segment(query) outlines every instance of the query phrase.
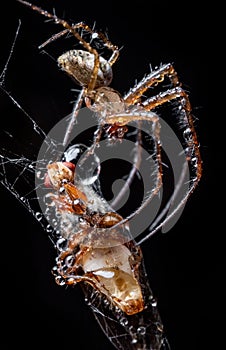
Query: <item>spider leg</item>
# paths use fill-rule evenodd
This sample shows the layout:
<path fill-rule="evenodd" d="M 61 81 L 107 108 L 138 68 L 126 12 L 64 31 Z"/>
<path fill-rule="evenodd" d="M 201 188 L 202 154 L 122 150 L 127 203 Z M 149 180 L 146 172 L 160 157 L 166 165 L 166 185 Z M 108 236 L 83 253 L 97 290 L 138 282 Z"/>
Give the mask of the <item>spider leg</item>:
<path fill-rule="evenodd" d="M 195 187 L 201 177 L 202 173 L 202 163 L 200 154 L 198 141 L 193 123 L 193 120 L 191 112 L 191 107 L 189 99 L 187 93 L 180 87 L 180 83 L 176 72 L 172 64 L 166 64 L 158 69 L 153 71 L 141 80 L 135 87 L 130 90 L 128 94 L 124 96 L 124 101 L 130 105 L 139 102 L 144 92 L 150 87 L 159 83 L 163 81 L 166 76 L 169 78 L 173 86 L 173 88 L 161 93 L 146 100 L 142 102 L 142 106 L 147 110 L 151 110 L 165 103 L 176 99 L 180 99 L 181 103 L 181 109 L 179 115 L 179 122 L 184 128 L 184 137 L 187 147 L 185 151 L 186 152 L 187 160 L 191 162 L 196 170 L 196 176 L 193 187 Z"/>
<path fill-rule="evenodd" d="M 95 150 L 99 143 L 102 135 L 103 129 L 103 124 L 100 123 L 98 126 L 97 131 L 96 129 L 95 134 L 94 136 L 92 145 L 89 148 L 86 153 L 80 161 L 79 165 L 81 166 L 86 161 L 89 156 L 93 155 Z"/>
<path fill-rule="evenodd" d="M 83 88 L 80 92 L 80 93 L 74 105 L 70 118 L 69 122 L 67 126 L 62 144 L 64 147 L 67 146 L 70 140 L 70 137 L 73 130 L 74 124 L 75 126 L 77 116 L 80 109 L 82 105 L 83 100 L 85 93 L 85 88 Z"/>
<path fill-rule="evenodd" d="M 93 48 L 92 48 L 90 44 L 85 41 L 82 37 L 77 31 L 76 29 L 82 27 L 88 31 L 90 31 L 90 28 L 83 23 L 79 23 L 75 25 L 71 25 L 66 21 L 57 17 L 55 14 L 52 14 L 45 10 L 26 1 L 21 0 L 17 0 L 26 6 L 30 7 L 33 10 L 48 18 L 52 19 L 58 24 L 62 25 L 65 29 L 73 34 L 83 46 L 88 51 L 94 55 L 94 66 L 93 70 L 88 87 L 87 86 L 87 91 L 91 91 L 94 90 L 94 89 L 96 82 L 100 61 L 99 63 L 99 55 L 97 51 Z M 66 31 L 63 31 L 63 35 Z M 49 42 L 52 41 L 51 38 Z"/>
<path fill-rule="evenodd" d="M 66 21 L 57 17 L 57 16 L 46 11 L 41 8 L 26 1 L 20 0 L 16 0 L 18 1 L 26 6 L 30 7 L 33 10 L 48 18 L 52 19 L 58 24 L 62 25 L 65 29 L 48 40 L 40 47 L 42 47 L 52 41 L 65 34 L 67 31 L 72 33 L 74 35 L 87 51 L 94 55 L 94 65 L 92 74 L 87 88 L 87 92 L 93 91 L 95 87 L 100 63 L 99 60 L 99 55 L 96 49 L 95 49 L 87 42 L 86 42 L 78 32 L 77 29 L 82 28 L 86 31 L 92 33 L 90 34 L 96 35 L 103 41 L 105 45 L 108 49 L 113 51 L 112 55 L 109 60 L 109 64 L 112 66 L 117 59 L 119 55 L 119 51 L 117 46 L 113 45 L 107 38 L 104 34 L 97 32 L 92 29 L 86 24 L 83 22 L 78 23 L 74 25 L 71 25 Z"/>
<path fill-rule="evenodd" d="M 134 151 L 134 155 L 132 167 L 123 186 L 117 195 L 111 203 L 111 207 L 115 209 L 118 204 L 125 194 L 127 190 L 130 186 L 133 180 L 135 175 L 139 169 L 140 167 L 141 160 L 142 148 L 141 144 L 142 144 L 141 134 L 141 130 L 139 126 L 138 126 L 137 133 L 137 137 L 135 146 Z M 139 121 L 139 123 L 138 125 L 141 123 Z"/>
<path fill-rule="evenodd" d="M 67 34 L 68 33 L 68 29 L 64 29 L 64 30 L 59 32 L 55 34 L 43 43 L 41 45 L 40 44 L 38 48 L 40 49 L 44 47 L 50 43 Z"/>
<path fill-rule="evenodd" d="M 137 243 L 139 245 L 148 239 L 156 232 L 160 229 L 182 208 L 197 185 L 202 175 L 202 164 L 197 137 L 193 123 L 193 121 L 190 102 L 187 93 L 180 87 L 175 87 L 148 99 L 142 103 L 143 107 L 147 110 L 153 109 L 167 102 L 179 99 L 180 103 L 179 114 L 179 125 L 182 125 L 183 131 L 183 136 L 185 143 L 185 150 L 186 159 L 192 170 L 195 173 L 191 179 L 189 190 L 185 193 L 180 201 L 166 218 L 164 220 L 163 218 L 174 201 L 183 183 L 186 171 L 187 163 L 184 164 L 181 173 L 180 177 L 172 195 L 162 211 L 151 225 L 149 233 Z"/>
<path fill-rule="evenodd" d="M 73 26 L 71 27 L 76 28 L 83 28 L 87 31 L 91 32 L 93 35 L 97 35 L 104 43 L 105 45 L 108 49 L 113 51 L 112 55 L 111 56 L 108 61 L 108 63 L 112 66 L 116 61 L 118 59 L 119 53 L 118 47 L 112 44 L 106 37 L 103 33 L 94 31 L 85 24 L 86 23 L 81 22 L 80 23 Z M 54 41 L 67 34 L 70 31 L 67 29 L 65 29 L 55 34 L 43 43 L 38 47 L 40 49 L 44 47 Z"/>
<path fill-rule="evenodd" d="M 146 111 L 142 108 L 135 107 L 134 111 L 130 111 L 130 113 L 118 113 L 115 115 L 110 116 L 106 118 L 106 123 L 112 123 L 116 122 L 122 125 L 126 125 L 133 121 L 147 121 L 152 123 L 152 134 L 154 141 L 154 152 L 155 156 L 154 159 L 157 166 L 156 170 L 156 174 L 155 183 L 147 198 L 145 198 L 139 208 L 124 219 L 119 223 L 122 224 L 128 222 L 132 217 L 140 213 L 151 201 L 159 192 L 159 191 L 162 186 L 162 170 L 161 153 L 160 130 L 160 125 L 158 116 L 154 113 L 150 111 Z M 138 139 L 138 146 L 137 151 L 140 152 L 140 146 L 142 140 Z M 138 165 L 140 161 L 140 156 L 138 153 Z M 132 170 L 131 177 L 134 176 L 133 169 Z M 120 224 L 117 224 L 113 227 L 115 227 Z"/>
<path fill-rule="evenodd" d="M 186 158 L 184 165 L 182 167 L 180 177 L 172 195 L 162 212 L 157 217 L 150 227 L 150 232 L 142 239 L 137 243 L 138 245 L 142 243 L 159 230 L 169 221 L 173 218 L 178 211 L 182 208 L 200 180 L 202 173 L 202 164 L 196 132 L 194 127 L 189 98 L 186 92 L 179 86 L 175 86 L 175 87 L 150 98 L 149 98 L 140 104 L 145 110 L 149 111 L 168 102 L 172 102 L 174 100 L 179 100 L 180 105 L 179 109 L 178 118 L 179 118 L 178 123 L 183 133 L 183 137 L 185 144 L 184 150 Z M 126 102 L 130 101 L 131 104 L 136 102 L 141 96 L 144 91 L 150 86 L 163 80 L 165 76 L 161 75 L 169 72 L 169 68 L 173 66 L 169 65 L 164 67 L 162 74 L 160 74 L 159 71 L 153 72 L 152 76 L 147 85 L 141 84 L 137 85 L 138 89 L 137 91 L 131 90 L 131 94 L 124 98 Z M 190 165 L 190 169 L 193 171 L 189 189 L 183 196 L 179 203 L 175 207 L 165 218 L 163 218 L 169 209 L 169 208 L 174 201 L 184 181 L 188 165 Z M 108 120 L 111 122 L 115 122 L 120 121 L 125 124 L 133 120 L 143 120 L 149 117 L 144 115 L 137 116 L 135 111 L 126 121 L 126 115 L 125 117 L 117 115 L 117 120 L 112 117 Z M 145 199 L 141 205 L 137 210 L 121 221 L 121 224 L 127 222 L 142 211 L 154 196 L 150 196 L 149 198 Z M 171 78 L 174 85 L 180 85 L 175 72 Z M 154 191 L 155 195 L 161 187 L 156 186 L 157 191 Z"/>
<path fill-rule="evenodd" d="M 89 26 L 82 22 L 78 23 L 74 25 L 71 25 L 66 21 L 57 17 L 57 16 L 46 11 L 41 8 L 26 1 L 18 0 L 21 3 L 44 16 L 53 20 L 58 24 L 62 25 L 65 29 L 58 33 L 54 35 L 49 39 L 39 46 L 39 48 L 43 48 L 46 45 L 61 37 L 69 32 L 73 34 L 83 46 L 89 52 L 94 55 L 94 65 L 93 69 L 88 86 L 84 89 L 82 89 L 74 106 L 70 120 L 65 135 L 63 142 L 64 147 L 68 142 L 75 123 L 78 112 L 82 104 L 84 97 L 92 93 L 95 88 L 100 62 L 97 50 L 92 47 L 89 43 L 84 40 L 77 30 L 81 28 L 95 36 L 99 37 L 107 48 L 112 51 L 112 54 L 108 61 L 108 63 L 112 66 L 117 59 L 119 55 L 119 51 L 117 46 L 113 45 L 103 33 L 94 31 Z M 95 145 L 99 142 L 97 137 Z"/>
<path fill-rule="evenodd" d="M 180 102 L 179 113 L 179 119 L 178 124 L 184 129 L 183 134 L 184 139 L 186 144 L 185 152 L 187 159 L 196 170 L 196 177 L 193 183 L 193 187 L 195 187 L 201 177 L 202 173 L 202 162 L 199 149 L 199 144 L 197 138 L 196 132 L 194 127 L 193 120 L 189 98 L 186 92 L 180 87 L 175 87 L 148 99 L 141 104 L 147 110 L 151 110 L 163 104 L 174 100 L 178 98 Z"/>
<path fill-rule="evenodd" d="M 152 86 L 156 86 L 157 84 L 162 82 L 166 76 L 170 79 L 171 82 L 174 87 L 179 86 L 180 84 L 177 74 L 172 64 L 169 63 L 162 66 L 158 69 L 153 71 L 143 78 L 137 85 L 130 89 L 130 91 L 124 96 L 124 100 L 126 104 L 132 105 L 140 101 L 141 98 L 145 91 Z"/>

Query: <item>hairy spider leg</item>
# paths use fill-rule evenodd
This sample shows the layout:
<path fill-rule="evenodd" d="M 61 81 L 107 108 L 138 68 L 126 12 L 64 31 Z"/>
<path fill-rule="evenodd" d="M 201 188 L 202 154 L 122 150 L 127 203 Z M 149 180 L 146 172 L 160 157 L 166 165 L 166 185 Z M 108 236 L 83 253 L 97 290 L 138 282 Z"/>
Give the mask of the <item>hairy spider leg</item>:
<path fill-rule="evenodd" d="M 172 64 L 165 64 L 157 70 L 153 71 L 145 77 L 133 88 L 123 97 L 125 103 L 129 105 L 133 105 L 137 104 L 140 100 L 144 92 L 149 88 L 154 85 L 156 85 L 164 80 L 165 76 L 168 76 L 173 86 L 177 86 L 181 84 L 180 83 L 176 72 Z M 128 178 L 127 185 L 129 185 L 132 180 L 133 175 L 134 177 L 134 172 L 137 168 L 135 163 L 130 173 Z M 126 183 L 125 186 L 120 192 L 117 196 L 112 205 L 116 205 L 116 204 L 123 194 L 126 188 Z M 139 120 L 128 115 L 128 122 L 135 120 Z M 137 150 L 140 149 L 139 145 L 141 141 L 138 137 L 138 145 Z M 139 164 L 139 152 L 137 159 L 138 160 L 137 164 Z M 99 132 L 100 136 L 102 131 L 100 127 Z M 157 153 L 160 154 L 160 145 Z M 114 123 L 113 118 L 111 123 Z M 115 118 L 115 124 L 117 121 Z M 162 169 L 160 171 L 162 174 Z M 117 115 L 116 119 L 119 116 Z M 162 186 L 158 187 L 159 188 Z"/>
<path fill-rule="evenodd" d="M 132 105 L 140 101 L 141 98 L 146 90 L 152 86 L 155 86 L 163 81 L 166 76 L 169 78 L 171 82 L 174 87 L 175 87 L 181 84 L 180 83 L 176 72 L 173 66 L 169 63 L 170 64 L 166 64 L 162 65 L 159 69 L 153 71 L 146 76 L 137 84 L 132 88 L 129 91 L 124 97 L 124 100 L 126 104 Z"/>
<path fill-rule="evenodd" d="M 72 25 L 73 30 L 74 29 L 78 28 L 82 28 L 94 35 L 98 36 L 104 43 L 107 48 L 113 52 L 111 56 L 108 61 L 108 62 L 111 66 L 115 63 L 118 58 L 119 54 L 119 50 L 117 46 L 112 44 L 104 34 L 100 32 L 95 31 L 88 26 L 88 25 L 83 22 L 81 22 L 75 25 Z M 69 29 L 66 29 L 62 31 L 53 35 L 53 36 L 40 45 L 39 48 L 42 48 L 52 42 L 65 35 L 69 32 Z M 17 0 L 19 1 L 21 0 Z"/>
<path fill-rule="evenodd" d="M 135 175 L 139 169 L 140 167 L 141 162 L 142 146 L 142 140 L 141 135 L 140 122 L 138 122 L 137 135 L 136 141 L 134 149 L 134 154 L 132 167 L 123 186 L 120 190 L 119 192 L 111 203 L 111 205 L 114 209 L 118 203 L 123 197 L 130 186 L 132 182 Z"/>
<path fill-rule="evenodd" d="M 191 106 L 188 95 L 181 87 L 176 87 L 163 92 L 162 92 L 155 96 L 149 98 L 142 103 L 142 106 L 147 110 L 151 110 L 167 102 L 169 102 L 175 99 L 179 99 L 181 103 L 182 108 L 180 109 L 179 118 L 182 120 L 179 120 L 179 125 L 181 121 L 181 123 L 186 129 L 186 135 L 184 138 L 187 147 L 185 151 L 186 155 L 188 161 L 193 162 L 196 169 L 196 173 L 195 184 L 197 184 L 201 177 L 202 173 L 202 162 L 199 148 L 199 144 L 195 130 L 192 116 L 191 111 Z M 195 159 L 192 158 L 193 155 L 195 155 Z"/>
<path fill-rule="evenodd" d="M 189 197 L 196 187 L 202 175 L 202 161 L 199 148 L 199 144 L 197 138 L 196 132 L 194 127 L 189 98 L 186 92 L 179 86 L 160 93 L 157 95 L 149 98 L 143 102 L 142 101 L 142 106 L 147 110 L 151 110 L 159 106 L 176 99 L 180 100 L 181 108 L 179 112 L 179 124 L 182 124 L 184 128 L 183 136 L 186 146 L 184 151 L 186 156 L 187 162 L 191 165 L 193 170 L 195 170 L 195 174 L 192 179 L 190 187 L 187 193 L 185 193 L 179 204 L 175 208 L 161 223 L 160 221 L 165 214 L 168 210 L 170 205 L 175 198 L 178 191 L 180 185 L 182 185 L 185 169 L 182 169 L 181 175 L 180 182 L 168 202 L 164 209 L 161 213 L 152 224 L 148 235 L 138 242 L 139 245 L 146 240 L 157 231 L 171 219 L 186 202 Z"/>
<path fill-rule="evenodd" d="M 90 81 L 87 87 L 87 94 L 95 89 L 96 81 L 98 73 L 99 66 L 100 64 L 99 59 L 99 55 L 96 49 L 95 49 L 87 42 L 86 42 L 78 32 L 77 29 L 82 28 L 91 34 L 95 34 L 103 41 L 105 45 L 108 49 L 114 51 L 108 62 L 111 65 L 113 65 L 119 56 L 119 52 L 118 47 L 112 44 L 103 33 L 97 32 L 91 29 L 88 25 L 83 22 L 78 23 L 73 25 L 71 25 L 66 21 L 57 17 L 55 14 L 52 14 L 45 10 L 41 8 L 26 1 L 20 0 L 16 0 L 18 1 L 26 6 L 30 7 L 33 10 L 48 18 L 53 19 L 56 23 L 61 25 L 66 29 L 59 33 L 58 33 L 48 40 L 41 46 L 45 45 L 55 40 L 61 36 L 67 34 L 65 33 L 70 32 L 74 35 L 87 51 L 94 55 L 94 64 L 93 71 L 91 75 Z"/>
<path fill-rule="evenodd" d="M 182 108 L 180 112 L 180 121 L 185 127 L 187 126 L 186 133 L 187 131 L 188 136 L 184 138 L 187 144 L 186 155 L 188 161 L 195 161 L 196 173 L 197 175 L 193 187 L 195 187 L 201 177 L 202 173 L 202 164 L 196 132 L 194 127 L 192 115 L 191 110 L 191 106 L 188 95 L 180 86 L 181 84 L 179 81 L 177 74 L 173 66 L 169 63 L 164 65 L 158 69 L 151 72 L 148 76 L 144 77 L 141 81 L 124 96 L 125 103 L 132 104 L 137 103 L 148 88 L 161 82 L 164 80 L 165 76 L 169 77 L 170 80 L 174 87 L 175 88 L 170 89 L 155 96 L 149 98 L 141 103 L 144 108 L 149 111 L 165 103 L 180 98 Z M 192 154 L 195 155 L 196 160 L 190 158 Z"/>
<path fill-rule="evenodd" d="M 179 124 L 183 125 L 185 129 L 184 135 L 184 139 L 186 143 L 187 147 L 185 151 L 186 155 L 188 161 L 193 162 L 193 164 L 196 169 L 196 177 L 193 182 L 193 188 L 195 188 L 201 177 L 202 173 L 202 162 L 196 133 L 193 122 L 193 117 L 191 111 L 191 106 L 188 95 L 181 87 L 177 74 L 172 64 L 167 64 L 152 72 L 148 76 L 144 77 L 134 88 L 132 88 L 124 98 L 125 102 L 129 104 L 133 104 L 139 101 L 143 94 L 148 88 L 161 82 L 164 80 L 165 76 L 169 77 L 170 80 L 173 85 L 173 88 L 166 91 L 162 92 L 155 96 L 149 98 L 140 103 L 146 110 L 150 111 L 159 106 L 176 99 L 180 99 L 181 107 L 182 107 L 179 114 Z"/>
<path fill-rule="evenodd" d="M 202 175 L 202 161 L 199 148 L 199 144 L 197 138 L 196 132 L 194 127 L 192 115 L 191 111 L 191 107 L 188 95 L 181 87 L 175 87 L 159 94 L 155 96 L 149 98 L 142 103 L 143 107 L 147 110 L 151 110 L 161 105 L 176 99 L 179 99 L 182 107 L 179 112 L 179 124 L 181 123 L 185 129 L 183 133 L 183 137 L 186 145 L 185 152 L 187 162 L 191 165 L 193 170 L 195 170 L 195 174 L 191 180 L 189 190 L 184 195 L 180 202 L 170 214 L 161 222 L 160 221 L 165 214 L 168 210 L 171 203 L 175 198 L 179 189 L 179 187 L 182 183 L 185 169 L 182 169 L 181 176 L 179 183 L 177 187 L 166 205 L 164 209 L 161 213 L 152 224 L 150 228 L 150 233 L 137 243 L 140 244 L 146 240 L 157 231 L 171 219 L 186 202 L 188 198 L 192 193 L 196 187 Z"/>
<path fill-rule="evenodd" d="M 181 107 L 179 114 L 179 124 L 183 124 L 184 130 L 183 137 L 186 144 L 185 153 L 187 161 L 195 171 L 195 175 L 192 179 L 190 188 L 172 212 L 164 219 L 159 224 L 159 222 L 168 210 L 170 205 L 175 198 L 183 181 L 185 175 L 187 163 L 184 164 L 179 181 L 179 185 L 175 188 L 174 192 L 164 209 L 152 224 L 149 233 L 137 243 L 138 245 L 148 239 L 172 218 L 185 203 L 197 185 L 202 175 L 202 162 L 196 133 L 193 122 L 191 110 L 191 106 L 188 95 L 182 88 L 176 72 L 171 63 L 164 65 L 158 69 L 153 71 L 145 77 L 124 96 L 124 101 L 130 105 L 139 104 L 143 106 L 145 110 L 150 111 L 157 107 L 173 100 L 180 99 Z M 142 102 L 141 98 L 147 89 L 162 82 L 166 77 L 170 78 L 173 88 L 149 98 Z M 122 223 L 127 221 L 136 215 L 140 213 L 143 208 L 148 204 L 153 197 L 147 198 L 137 210 L 129 215 L 127 218 L 123 219 Z M 159 139 L 158 159 L 161 160 L 161 149 L 160 139 Z M 136 115 L 132 116 L 128 116 L 128 122 L 136 119 Z M 152 193 L 157 193 L 160 188 L 157 184 L 156 190 Z M 160 172 L 162 177 L 162 170 L 160 165 Z"/>
<path fill-rule="evenodd" d="M 144 110 L 138 110 L 140 109 L 129 112 L 131 113 L 125 113 L 113 115 L 106 118 L 106 122 L 112 124 L 120 121 L 120 125 L 126 125 L 133 121 L 147 121 L 152 123 L 152 133 L 154 141 L 155 146 L 154 153 L 155 155 L 154 160 L 157 165 L 156 177 L 155 184 L 148 197 L 144 199 L 142 203 L 139 208 L 122 220 L 120 223 L 123 224 L 127 222 L 136 215 L 140 213 L 151 201 L 159 192 L 159 191 L 162 186 L 162 169 L 161 152 L 160 129 L 160 125 L 158 116 L 154 113 L 150 111 Z M 141 141 L 138 139 L 138 144 L 140 147 Z M 120 224 L 118 222 L 114 227 L 115 228 Z"/>

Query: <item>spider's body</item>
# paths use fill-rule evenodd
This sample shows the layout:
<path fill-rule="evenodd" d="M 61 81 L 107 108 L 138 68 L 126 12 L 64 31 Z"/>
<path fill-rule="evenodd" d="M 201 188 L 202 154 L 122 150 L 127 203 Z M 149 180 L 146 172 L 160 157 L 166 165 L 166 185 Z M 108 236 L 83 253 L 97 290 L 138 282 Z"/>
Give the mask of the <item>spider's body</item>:
<path fill-rule="evenodd" d="M 65 137 L 63 144 L 67 143 L 73 125 L 79 109 L 84 100 L 89 108 L 94 103 L 94 108 L 99 112 L 100 120 L 100 127 L 97 133 L 96 142 L 98 142 L 102 132 L 102 126 L 108 124 L 113 125 L 113 135 L 123 137 L 123 130 L 115 131 L 119 127 L 124 126 L 132 121 L 145 120 L 156 123 L 156 116 L 153 112 L 155 108 L 164 104 L 178 99 L 180 103 L 178 110 L 179 123 L 184 127 L 184 140 L 186 144 L 185 151 L 192 162 L 192 167 L 196 168 L 192 191 L 197 184 L 201 176 L 202 171 L 201 160 L 197 138 L 193 123 L 189 98 L 187 94 L 183 89 L 177 75 L 176 71 L 171 63 L 165 64 L 151 72 L 138 83 L 122 98 L 119 92 L 112 90 L 109 86 L 112 80 L 112 66 L 117 60 L 119 56 L 119 50 L 117 46 L 112 44 L 108 38 L 102 33 L 96 31 L 83 22 L 71 25 L 66 21 L 26 1 L 18 0 L 18 1 L 44 16 L 54 21 L 64 27 L 64 30 L 54 35 L 39 47 L 40 48 L 70 32 L 78 40 L 85 50 L 70 50 L 59 57 L 58 62 L 62 69 L 71 76 L 82 86 L 82 90 L 76 103 L 72 115 L 71 124 L 68 129 L 68 133 Z M 108 60 L 102 57 L 94 47 L 83 38 L 79 32 L 79 28 L 90 34 L 92 38 L 98 38 L 104 47 L 113 52 Z M 171 85 L 169 89 L 149 98 L 145 99 L 143 94 L 151 87 L 155 86 L 164 81 L 167 76 Z M 137 111 L 137 106 L 143 106 L 147 113 L 141 112 Z M 104 87 L 106 90 L 98 90 Z"/>
<path fill-rule="evenodd" d="M 90 81 L 94 67 L 94 62 L 95 58 L 94 54 L 88 52 L 83 50 L 70 50 L 63 54 L 58 58 L 58 63 L 61 68 L 68 74 L 73 77 L 76 81 L 78 83 L 82 86 L 87 87 Z M 97 76 L 95 84 L 95 89 L 101 86 L 107 86 L 111 84 L 112 78 L 112 69 L 110 65 L 107 60 L 100 56 L 100 61 L 99 68 L 97 72 Z"/>
<path fill-rule="evenodd" d="M 107 116 L 111 117 L 120 113 L 124 113 L 126 110 L 126 105 L 120 93 L 109 86 L 112 80 L 113 76 L 112 68 L 108 61 L 101 56 L 99 58 L 99 66 L 95 83 L 94 90 L 89 90 L 88 87 L 94 68 L 94 64 L 95 58 L 94 54 L 88 52 L 83 50 L 70 50 L 61 55 L 58 59 L 58 63 L 62 70 L 66 72 L 70 76 L 75 79 L 75 81 L 85 89 L 85 96 L 84 100 L 87 107 L 98 113 L 100 121 L 103 125 L 108 123 Z M 104 127 L 106 134 L 110 140 L 121 140 L 128 129 L 126 126 L 128 119 L 127 115 L 126 121 L 120 122 L 119 120 Z"/>

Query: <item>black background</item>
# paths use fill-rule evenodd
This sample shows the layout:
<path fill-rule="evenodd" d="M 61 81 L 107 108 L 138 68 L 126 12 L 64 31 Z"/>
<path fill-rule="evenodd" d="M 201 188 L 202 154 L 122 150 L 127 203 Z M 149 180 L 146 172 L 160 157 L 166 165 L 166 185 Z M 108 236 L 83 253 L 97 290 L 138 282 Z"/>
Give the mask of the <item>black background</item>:
<path fill-rule="evenodd" d="M 223 325 L 225 318 L 224 300 L 226 296 L 224 284 L 225 251 L 223 241 L 222 206 L 219 202 L 225 185 L 222 179 L 224 157 L 221 146 L 223 136 L 220 117 L 211 113 L 212 94 L 215 88 L 212 57 L 218 32 L 209 25 L 218 15 L 210 8 L 200 9 L 190 2 L 150 1 L 129 2 L 124 5 L 115 1 L 43 1 L 35 3 L 51 12 L 55 8 L 57 16 L 77 22 L 84 21 L 91 25 L 95 22 L 98 29 L 107 30 L 110 40 L 122 48 L 119 61 L 114 65 L 114 78 L 112 86 L 123 94 L 149 71 L 149 63 L 154 67 L 162 63 L 172 62 L 185 86 L 190 93 L 203 162 L 203 176 L 197 189 L 189 200 L 182 216 L 167 235 L 157 235 L 143 244 L 144 256 L 153 291 L 158 299 L 159 307 L 172 350 L 183 350 L 222 349 L 224 344 Z M 55 252 L 50 242 L 36 221 L 5 189 L 1 187 L 1 289 L 3 293 L 1 300 L 1 318 L 4 325 L 0 343 L 6 350 L 16 346 L 28 349 L 49 344 L 54 349 L 64 348 L 109 350 L 114 349 L 96 323 L 92 314 L 85 304 L 79 287 L 65 289 L 56 285 L 50 271 L 54 264 Z M 71 80 L 61 73 L 50 56 L 40 54 L 37 46 L 62 28 L 50 23 L 45 23 L 45 18 L 13 0 L 1 5 L 1 17 L 6 19 L 1 22 L 0 40 L 1 50 L 1 68 L 5 64 L 20 18 L 21 29 L 5 81 L 7 89 L 22 103 L 24 108 L 45 128 L 51 127 L 54 121 L 71 112 L 73 96 Z M 14 124 L 19 132 L 23 134 L 23 127 L 13 114 L 5 99 L 1 107 L 1 121 L 7 120 Z M 56 58 L 68 46 L 63 40 L 59 40 L 46 50 Z"/>

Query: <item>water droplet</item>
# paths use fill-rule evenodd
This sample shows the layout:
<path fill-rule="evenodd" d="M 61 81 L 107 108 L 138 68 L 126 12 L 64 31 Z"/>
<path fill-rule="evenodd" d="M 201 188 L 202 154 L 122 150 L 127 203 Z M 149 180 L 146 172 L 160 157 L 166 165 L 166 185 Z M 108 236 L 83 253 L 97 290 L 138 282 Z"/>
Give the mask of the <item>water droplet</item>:
<path fill-rule="evenodd" d="M 65 281 L 64 280 L 61 276 L 57 276 L 55 279 L 55 281 L 58 285 L 62 286 L 65 285 Z"/>
<path fill-rule="evenodd" d="M 128 325 L 128 320 L 126 318 L 122 318 L 120 319 L 120 323 L 123 327 L 124 326 Z"/>
<path fill-rule="evenodd" d="M 130 326 L 129 329 L 130 332 L 133 333 L 134 333 L 134 326 Z"/>
<path fill-rule="evenodd" d="M 156 328 L 161 332 L 163 332 L 163 325 L 161 323 L 157 322 L 156 323 Z"/>
<path fill-rule="evenodd" d="M 146 328 L 143 326 L 137 328 L 137 332 L 141 335 L 144 335 L 146 332 Z"/>
<path fill-rule="evenodd" d="M 67 267 L 71 267 L 73 265 L 74 261 L 74 256 L 72 255 L 68 255 L 65 260 L 65 263 Z"/>
<path fill-rule="evenodd" d="M 121 313 L 121 312 L 120 308 L 116 306 L 115 308 L 115 312 L 119 314 Z"/>
<path fill-rule="evenodd" d="M 41 221 L 43 217 L 42 213 L 38 212 L 37 211 L 35 215 L 37 220 L 40 221 Z"/>
<path fill-rule="evenodd" d="M 156 299 L 152 298 L 151 303 L 152 306 L 155 307 L 157 306 L 157 302 Z"/>
<path fill-rule="evenodd" d="M 38 179 L 39 177 L 40 179 L 41 173 L 41 171 L 37 171 L 36 175 Z"/>
<path fill-rule="evenodd" d="M 186 128 L 183 133 L 185 134 L 183 135 L 189 135 L 190 137 L 191 133 L 191 129 L 190 128 Z"/>
<path fill-rule="evenodd" d="M 66 284 L 70 285 L 75 284 L 75 279 L 73 277 L 69 277 L 66 281 Z"/>
<path fill-rule="evenodd" d="M 52 233 L 53 231 L 53 230 L 52 226 L 48 224 L 46 227 L 47 234 L 48 233 Z"/>
<path fill-rule="evenodd" d="M 53 275 L 56 275 L 57 271 L 57 266 L 54 266 L 51 271 Z"/>
<path fill-rule="evenodd" d="M 58 223 L 56 219 L 53 219 L 52 222 L 53 225 L 56 226 L 57 226 Z"/>
<path fill-rule="evenodd" d="M 63 187 L 64 186 L 60 187 L 59 191 L 61 195 L 62 194 L 65 192 L 65 188 Z"/>
<path fill-rule="evenodd" d="M 45 215 L 50 215 L 50 212 L 51 214 L 50 208 L 46 208 L 45 213 Z"/>
<path fill-rule="evenodd" d="M 52 197 L 52 194 L 48 193 L 50 194 L 46 194 L 43 198 L 45 205 L 49 206 L 53 206 L 54 204 Z"/>
<path fill-rule="evenodd" d="M 67 245 L 67 240 L 63 238 L 62 238 L 58 239 L 58 240 L 56 244 L 57 249 L 61 251 L 64 251 Z"/>

